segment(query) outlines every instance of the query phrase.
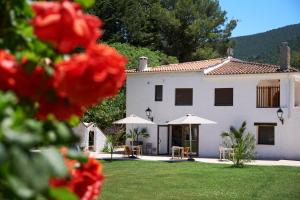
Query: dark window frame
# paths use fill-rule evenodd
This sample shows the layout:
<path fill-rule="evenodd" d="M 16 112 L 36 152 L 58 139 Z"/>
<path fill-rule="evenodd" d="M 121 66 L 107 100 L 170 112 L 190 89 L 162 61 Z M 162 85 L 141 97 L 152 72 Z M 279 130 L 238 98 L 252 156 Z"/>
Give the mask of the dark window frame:
<path fill-rule="evenodd" d="M 214 106 L 233 106 L 234 102 L 234 89 L 232 88 L 215 88 L 214 99 Z M 228 101 L 229 102 L 221 102 L 223 101 L 219 99 L 223 99 L 224 101 L 224 96 L 223 98 L 219 97 L 219 92 L 221 92 L 221 90 L 226 90 L 228 91 L 229 89 L 231 93 L 231 97 L 226 97 Z"/>
<path fill-rule="evenodd" d="M 175 106 L 193 106 L 193 88 L 175 88 Z M 178 98 L 180 97 L 180 94 L 177 93 L 180 91 L 185 91 L 183 90 L 188 91 L 186 90 L 191 91 L 191 93 L 188 99 L 186 98 L 184 98 L 184 102 L 178 102 L 183 99 Z"/>
<path fill-rule="evenodd" d="M 257 145 L 263 145 L 274 146 L 275 144 L 275 126 L 271 125 L 258 125 L 257 128 Z M 261 132 L 263 128 L 269 128 L 273 129 L 271 131 L 272 136 L 271 136 L 272 138 L 270 139 L 262 138 L 261 134 L 269 134 L 271 133 L 261 133 L 260 130 Z M 267 135 L 269 136 L 271 135 Z"/>
<path fill-rule="evenodd" d="M 163 101 L 163 85 L 155 85 L 155 99 L 153 100 L 158 101 Z M 159 91 L 158 87 L 159 88 L 161 88 L 161 91 Z M 160 92 L 160 96 L 158 93 Z"/>

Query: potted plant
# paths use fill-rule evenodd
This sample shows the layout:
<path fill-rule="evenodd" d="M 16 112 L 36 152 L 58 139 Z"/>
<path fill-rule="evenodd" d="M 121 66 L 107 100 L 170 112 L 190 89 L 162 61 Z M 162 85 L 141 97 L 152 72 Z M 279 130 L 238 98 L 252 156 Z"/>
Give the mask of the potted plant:
<path fill-rule="evenodd" d="M 139 138 L 140 136 L 144 138 L 148 138 L 150 136 L 148 132 L 147 128 L 143 127 L 144 128 L 135 128 L 129 131 L 129 134 L 127 134 L 127 138 L 131 139 L 133 141 L 133 145 L 143 145 L 143 141 L 139 141 Z"/>

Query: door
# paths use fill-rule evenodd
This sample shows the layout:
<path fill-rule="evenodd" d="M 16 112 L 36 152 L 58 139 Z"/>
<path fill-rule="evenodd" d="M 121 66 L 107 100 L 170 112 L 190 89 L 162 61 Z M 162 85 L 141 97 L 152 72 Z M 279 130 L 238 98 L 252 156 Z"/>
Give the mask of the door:
<path fill-rule="evenodd" d="M 172 130 L 171 141 L 171 146 L 190 147 L 190 132 L 189 125 L 173 125 L 171 126 Z M 191 128 L 191 137 L 192 135 L 191 141 L 192 147 L 191 151 L 198 154 L 198 148 L 199 138 L 198 140 L 199 134 L 199 125 L 192 125 Z"/>
<path fill-rule="evenodd" d="M 169 136 L 168 131 L 168 126 L 164 125 L 158 125 L 158 154 L 161 155 L 167 154 L 169 153 L 168 150 L 168 140 Z"/>

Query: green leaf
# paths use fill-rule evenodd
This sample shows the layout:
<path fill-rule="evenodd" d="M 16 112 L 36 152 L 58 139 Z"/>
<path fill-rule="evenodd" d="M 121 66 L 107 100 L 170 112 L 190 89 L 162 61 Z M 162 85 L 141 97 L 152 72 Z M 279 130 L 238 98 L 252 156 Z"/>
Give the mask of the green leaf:
<path fill-rule="evenodd" d="M 96 0 L 76 0 L 74 1 L 78 3 L 85 8 L 88 8 L 94 5 L 95 1 Z"/>
<path fill-rule="evenodd" d="M 65 124 L 61 123 L 55 123 L 54 125 L 56 129 L 56 133 L 59 140 L 64 143 L 68 142 L 73 138 L 71 138 L 72 136 L 70 131 Z"/>
<path fill-rule="evenodd" d="M 25 148 L 31 147 L 35 145 L 39 142 L 41 141 L 41 140 L 40 136 L 32 134 L 26 133 L 20 133 L 10 129 L 6 129 L 5 133 L 4 131 L 5 139 L 7 142 L 15 144 Z"/>
<path fill-rule="evenodd" d="M 6 161 L 7 155 L 7 154 L 4 146 L 1 142 L 0 145 L 0 166 L 5 159 Z"/>
<path fill-rule="evenodd" d="M 11 168 L 14 173 L 14 174 L 19 180 L 19 182 L 22 182 L 24 188 L 27 187 L 35 193 L 38 193 L 42 191 L 46 190 L 47 186 L 48 186 L 49 172 L 48 163 L 45 163 L 41 157 L 40 154 L 36 153 L 27 152 L 15 146 L 10 149 Z M 26 166 L 25 171 L 24 170 L 24 166 L 25 168 Z"/>
<path fill-rule="evenodd" d="M 16 194 L 23 199 L 28 199 L 34 195 L 34 191 L 30 189 L 27 185 L 18 178 L 13 176 L 8 176 L 8 183 Z"/>
<path fill-rule="evenodd" d="M 59 200 L 79 200 L 79 198 L 73 193 L 66 188 L 62 187 L 58 188 L 50 188 L 49 191 L 50 196 L 54 199 Z"/>
<path fill-rule="evenodd" d="M 82 153 L 84 152 L 75 151 L 77 150 L 70 149 L 68 152 L 67 157 L 71 159 L 76 160 L 80 162 L 87 162 L 88 158 Z"/>
<path fill-rule="evenodd" d="M 42 151 L 41 153 L 46 160 L 47 160 L 49 165 L 50 165 L 53 175 L 53 176 L 58 177 L 65 177 L 67 174 L 67 169 L 64 163 L 64 161 L 62 155 L 54 148 L 51 148 L 47 149 L 42 149 Z"/>

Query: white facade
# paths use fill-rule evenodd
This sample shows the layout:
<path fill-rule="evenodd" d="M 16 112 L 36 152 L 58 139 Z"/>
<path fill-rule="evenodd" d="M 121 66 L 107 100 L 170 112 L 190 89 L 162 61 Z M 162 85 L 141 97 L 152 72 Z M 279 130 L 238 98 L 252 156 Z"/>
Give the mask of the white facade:
<path fill-rule="evenodd" d="M 87 123 L 81 122 L 77 127 L 73 128 L 74 133 L 80 138 L 79 146 L 83 149 L 88 149 L 96 152 L 100 152 L 104 147 L 106 143 L 106 137 L 104 133 L 93 123 Z"/>
<path fill-rule="evenodd" d="M 275 145 L 261 145 L 257 144 L 256 150 L 258 158 L 273 159 L 295 159 L 300 160 L 300 73 L 279 73 L 259 74 L 237 75 L 205 75 L 203 71 L 198 71 L 184 72 L 148 72 L 128 73 L 127 81 L 126 108 L 127 115 L 134 114 L 146 118 L 145 111 L 148 107 L 151 108 L 154 121 L 157 125 L 163 125 L 167 122 L 190 113 L 217 122 L 217 125 L 204 125 L 199 127 L 198 155 L 201 157 L 217 157 L 219 146 L 222 142 L 220 135 L 223 131 L 228 131 L 230 126 L 240 127 L 243 121 L 247 121 L 247 131 L 254 134 L 257 139 L 257 126 L 253 123 L 276 123 L 274 136 L 275 140 Z M 277 114 L 278 108 L 257 108 L 256 101 L 256 97 L 257 93 L 256 88 L 260 81 L 266 80 L 280 80 L 280 106 L 284 112 L 283 116 L 284 120 L 284 125 L 279 120 Z M 151 142 L 153 147 L 157 148 L 158 143 L 163 151 L 170 148 L 171 144 L 167 142 L 167 127 L 160 127 L 160 138 L 158 139 L 158 126 L 147 126 L 151 136 L 144 142 Z M 233 106 L 214 106 L 215 88 L 233 88 Z M 193 106 L 175 106 L 175 88 L 193 88 Z M 163 101 L 154 101 L 155 85 L 163 85 Z"/>

